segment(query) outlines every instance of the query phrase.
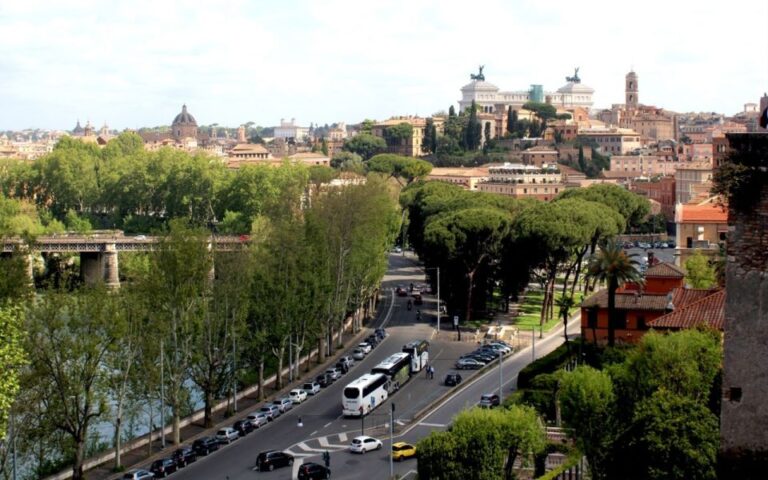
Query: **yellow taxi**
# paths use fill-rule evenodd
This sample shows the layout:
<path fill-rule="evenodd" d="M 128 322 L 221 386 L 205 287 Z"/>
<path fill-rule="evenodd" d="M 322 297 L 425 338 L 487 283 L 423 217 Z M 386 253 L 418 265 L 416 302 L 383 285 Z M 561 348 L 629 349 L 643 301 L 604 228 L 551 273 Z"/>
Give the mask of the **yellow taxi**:
<path fill-rule="evenodd" d="M 410 444 L 403 442 L 397 442 L 392 445 L 392 450 L 393 460 L 397 461 L 401 461 L 406 459 L 411 458 L 416 456 L 416 447 Z"/>

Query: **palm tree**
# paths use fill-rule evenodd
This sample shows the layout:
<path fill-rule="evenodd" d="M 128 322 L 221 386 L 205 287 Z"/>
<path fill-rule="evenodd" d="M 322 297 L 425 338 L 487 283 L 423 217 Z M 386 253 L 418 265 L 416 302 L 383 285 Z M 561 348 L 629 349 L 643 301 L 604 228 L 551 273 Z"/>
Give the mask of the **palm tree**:
<path fill-rule="evenodd" d="M 643 278 L 638 269 L 639 262 L 635 260 L 636 254 L 628 254 L 623 250 L 622 246 L 613 240 L 609 240 L 605 244 L 600 246 L 599 252 L 592 257 L 587 267 L 587 278 L 606 283 L 608 288 L 608 346 L 613 346 L 615 342 L 615 297 L 617 289 L 627 281 L 642 282 Z"/>

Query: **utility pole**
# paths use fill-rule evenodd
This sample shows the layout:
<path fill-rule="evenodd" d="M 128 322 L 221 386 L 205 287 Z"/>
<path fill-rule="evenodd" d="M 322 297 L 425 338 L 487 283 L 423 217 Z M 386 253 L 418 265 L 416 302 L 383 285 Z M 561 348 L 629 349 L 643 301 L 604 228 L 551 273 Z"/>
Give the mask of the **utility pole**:
<path fill-rule="evenodd" d="M 161 428 L 161 445 L 163 449 L 166 447 L 165 438 L 165 428 L 164 405 L 164 343 L 161 339 L 160 351 L 161 375 L 161 402 L 160 406 Z"/>
<path fill-rule="evenodd" d="M 361 428 L 361 435 L 364 435 L 364 407 L 360 405 Z"/>
<path fill-rule="evenodd" d="M 502 369 L 503 351 L 499 350 L 499 397 L 500 403 L 503 402 L 503 373 Z"/>
<path fill-rule="evenodd" d="M 390 479 L 394 479 L 393 452 L 394 454 L 393 447 L 393 432 L 394 418 L 395 404 L 391 402 L 390 419 L 390 453 L 389 457 L 390 469 Z"/>
<path fill-rule="evenodd" d="M 232 380 L 233 402 L 233 407 L 235 414 L 238 410 L 237 405 L 237 375 L 236 352 L 237 354 L 236 345 L 236 334 L 233 322 L 233 327 L 232 340 L 233 338 L 232 346 L 233 350 L 232 352 L 233 356 L 232 363 Z"/>
<path fill-rule="evenodd" d="M 437 301 L 438 305 L 437 314 L 437 331 L 439 334 L 440 330 L 441 311 L 442 305 L 441 307 L 440 290 L 440 268 L 436 266 L 437 272 Z"/>
<path fill-rule="evenodd" d="M 532 361 L 535 361 L 536 357 L 535 352 L 535 325 L 532 329 Z"/>

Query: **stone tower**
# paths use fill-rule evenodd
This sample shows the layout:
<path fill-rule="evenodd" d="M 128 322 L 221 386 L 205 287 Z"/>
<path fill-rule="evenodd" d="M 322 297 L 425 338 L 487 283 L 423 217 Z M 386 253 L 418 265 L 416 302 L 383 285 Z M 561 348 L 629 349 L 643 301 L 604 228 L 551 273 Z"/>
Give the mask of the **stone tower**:
<path fill-rule="evenodd" d="M 245 126 L 242 125 L 238 128 L 237 133 L 237 141 L 240 143 L 245 143 L 246 141 L 246 131 Z"/>
<path fill-rule="evenodd" d="M 720 478 L 736 478 L 743 479 L 764 478 L 768 469 L 768 376 L 766 369 L 768 358 L 768 182 L 768 134 L 764 133 L 726 134 L 732 154 L 722 164 L 735 163 L 744 169 L 722 179 L 724 186 L 730 184 L 727 249 L 725 321 L 723 343 L 723 395 L 721 405 Z"/>
<path fill-rule="evenodd" d="M 638 104 L 638 79 L 637 75 L 634 71 L 630 71 L 625 78 L 625 106 L 627 110 L 637 110 Z"/>

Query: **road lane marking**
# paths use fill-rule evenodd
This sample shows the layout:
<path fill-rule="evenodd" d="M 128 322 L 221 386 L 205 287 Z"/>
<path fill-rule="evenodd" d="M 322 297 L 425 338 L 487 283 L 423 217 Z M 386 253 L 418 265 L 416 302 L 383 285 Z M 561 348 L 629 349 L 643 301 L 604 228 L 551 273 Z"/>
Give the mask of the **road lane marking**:
<path fill-rule="evenodd" d="M 333 422 L 327 422 L 329 423 L 325 424 L 323 428 L 326 428 L 330 426 Z"/>
<path fill-rule="evenodd" d="M 341 442 L 346 442 L 348 438 L 346 433 L 343 432 L 338 434 L 340 443 Z"/>
<path fill-rule="evenodd" d="M 313 435 L 317 434 L 318 431 L 316 430 L 314 431 L 309 435 L 311 436 L 315 436 Z"/>
<path fill-rule="evenodd" d="M 444 428 L 448 425 L 444 424 L 432 423 L 425 422 L 421 422 L 417 425 L 422 426 L 440 428 Z"/>

